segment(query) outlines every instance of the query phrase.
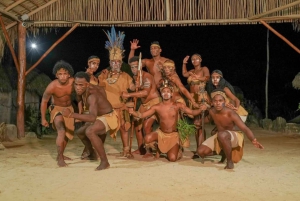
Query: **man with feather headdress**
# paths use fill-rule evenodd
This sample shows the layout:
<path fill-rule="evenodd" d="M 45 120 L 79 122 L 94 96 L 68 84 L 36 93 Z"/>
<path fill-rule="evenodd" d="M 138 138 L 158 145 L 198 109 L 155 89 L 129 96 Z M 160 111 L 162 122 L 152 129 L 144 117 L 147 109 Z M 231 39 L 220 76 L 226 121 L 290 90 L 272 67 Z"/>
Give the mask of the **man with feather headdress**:
<path fill-rule="evenodd" d="M 127 73 L 121 71 L 122 60 L 124 56 L 124 49 L 123 45 L 125 34 L 121 32 L 116 33 L 115 29 L 113 26 L 110 33 L 109 31 L 105 32 L 108 38 L 108 41 L 106 41 L 105 47 L 109 52 L 109 58 L 110 70 L 106 73 L 101 73 L 98 77 L 99 85 L 104 87 L 107 95 L 107 98 L 112 105 L 114 109 L 117 113 L 119 118 L 120 129 L 121 137 L 123 145 L 123 149 L 122 156 L 127 156 L 130 152 L 128 142 L 128 131 L 130 127 L 129 115 L 126 110 L 125 101 L 127 100 L 122 99 L 121 95 L 123 91 L 129 91 L 127 90 L 135 91 L 135 86 L 133 80 Z M 110 137 L 116 138 L 115 135 Z"/>

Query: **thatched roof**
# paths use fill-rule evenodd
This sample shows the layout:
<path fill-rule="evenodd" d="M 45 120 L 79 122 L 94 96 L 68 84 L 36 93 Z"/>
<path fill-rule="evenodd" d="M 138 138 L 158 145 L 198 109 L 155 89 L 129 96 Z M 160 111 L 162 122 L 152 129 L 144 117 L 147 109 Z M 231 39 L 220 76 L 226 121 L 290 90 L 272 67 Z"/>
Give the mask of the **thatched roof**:
<path fill-rule="evenodd" d="M 90 26 L 118 24 L 122 26 L 163 26 L 167 25 L 178 26 L 216 24 L 246 24 L 257 23 L 258 19 L 247 19 L 260 14 L 289 4 L 293 7 L 287 7 L 286 9 L 277 11 L 263 17 L 274 22 L 290 22 L 294 19 L 299 19 L 299 1 L 291 0 L 203 0 L 199 1 L 195 0 L 0 0 L 0 11 L 3 15 L 4 23 L 7 29 L 14 28 L 18 21 L 23 21 L 21 18 L 28 16 L 27 24 L 31 24 L 35 27 L 53 27 L 70 26 L 75 22 L 80 22 L 82 26 Z"/>
<path fill-rule="evenodd" d="M 287 22 L 291 22 L 300 18 L 299 0 L 0 0 L 0 12 L 5 26 L 10 36 L 12 44 L 17 37 L 17 23 L 22 22 L 30 31 L 37 33 L 41 30 L 37 27 L 70 27 L 76 22 L 80 23 L 80 26 L 109 26 L 113 25 L 120 26 L 184 26 L 207 25 L 248 24 L 256 24 L 261 20 L 278 23 Z M 0 50 L 2 44 L 0 40 Z"/>

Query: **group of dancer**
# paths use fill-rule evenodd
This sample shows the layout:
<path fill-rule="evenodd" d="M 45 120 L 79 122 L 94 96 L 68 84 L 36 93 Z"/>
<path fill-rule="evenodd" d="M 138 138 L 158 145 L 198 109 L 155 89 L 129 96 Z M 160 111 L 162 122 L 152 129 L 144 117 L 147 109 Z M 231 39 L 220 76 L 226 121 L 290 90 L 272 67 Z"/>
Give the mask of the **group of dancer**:
<path fill-rule="evenodd" d="M 102 170 L 110 167 L 104 147 L 107 132 L 115 139 L 119 130 L 122 139 L 123 149 L 120 156 L 129 158 L 134 154 L 140 154 L 144 157 L 159 157 L 163 152 L 169 161 L 176 161 L 181 158 L 184 150 L 177 123 L 182 118 L 193 118 L 196 129 L 195 135 L 197 143 L 197 147 L 194 158 L 217 154 L 222 154 L 222 163 L 226 159 L 226 169 L 234 169 L 234 164 L 243 157 L 244 133 L 255 147 L 262 149 L 262 145 L 257 141 L 252 132 L 244 123 L 248 112 L 240 105 L 240 101 L 235 95 L 233 88 L 223 77 L 222 71 L 214 70 L 211 75 L 208 68 L 201 65 L 202 59 L 201 55 L 197 54 L 192 55 L 191 59 L 194 69 L 187 71 L 188 55 L 183 59 L 182 74 L 187 80 L 190 87 L 190 92 L 185 88 L 176 72 L 175 62 L 170 59 L 161 56 L 162 49 L 158 41 L 150 43 L 151 59 L 144 59 L 135 55 L 135 51 L 140 47 L 137 39 L 131 41 L 131 48 L 128 59 L 129 69 L 124 68 L 123 62 L 124 54 L 123 44 L 125 36 L 123 32 L 118 32 L 112 27 L 110 32 L 106 32 L 108 39 L 104 47 L 109 51 L 109 68 L 102 70 L 99 76 L 95 75 L 100 63 L 100 57 L 92 56 L 88 58 L 86 71 L 77 72 L 75 76 L 71 65 L 64 61 L 57 62 L 53 69 L 53 73 L 57 78 L 48 85 L 44 93 L 41 103 L 42 126 L 49 126 L 46 117 L 47 105 L 50 100 L 50 122 L 58 134 L 56 139 L 57 151 L 57 164 L 61 167 L 67 166 L 66 160 L 71 160 L 63 154 L 69 139 L 72 140 L 75 132 L 85 146 L 81 158 L 83 159 L 96 160 L 100 157 L 101 163 L 95 170 Z M 212 131 L 212 136 L 206 139 L 204 122 L 213 122 L 217 127 Z M 136 134 L 138 149 L 132 152 L 129 131 L 130 127 L 132 136 L 134 129 Z M 78 110 L 72 106 L 72 93 L 75 89 Z M 81 122 L 81 126 L 75 130 L 74 122 Z M 136 108 L 136 99 L 140 99 L 140 107 Z M 154 122 L 158 123 L 158 129 L 153 131 Z M 146 66 L 147 72 L 141 69 Z"/>

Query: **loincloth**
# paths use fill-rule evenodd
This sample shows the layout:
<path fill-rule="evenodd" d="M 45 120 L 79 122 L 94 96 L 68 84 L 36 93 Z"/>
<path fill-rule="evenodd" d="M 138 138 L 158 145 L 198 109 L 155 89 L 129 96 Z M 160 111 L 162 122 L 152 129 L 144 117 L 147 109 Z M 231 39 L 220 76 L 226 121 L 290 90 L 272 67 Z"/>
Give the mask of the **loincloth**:
<path fill-rule="evenodd" d="M 240 116 L 243 122 L 245 122 L 247 118 L 248 114 L 248 112 L 240 105 L 236 113 Z"/>
<path fill-rule="evenodd" d="M 74 136 L 74 128 L 75 130 L 74 122 L 74 118 L 68 118 L 63 116 L 65 128 L 66 135 L 68 139 L 72 140 Z M 65 107 L 55 106 L 54 107 L 54 108 L 50 110 L 50 123 L 52 123 L 52 128 L 56 130 L 55 124 L 53 122 L 55 118 L 58 114 L 62 114 L 63 109 L 67 108 L 70 109 L 71 112 L 74 112 L 74 110 L 72 106 Z"/>
<path fill-rule="evenodd" d="M 129 112 L 125 109 L 125 104 L 124 107 L 120 108 L 114 108 L 114 110 L 116 113 L 118 117 L 118 120 L 120 127 L 123 126 L 124 126 L 125 131 L 128 131 L 130 129 L 131 125 L 130 116 Z"/>
<path fill-rule="evenodd" d="M 178 132 L 166 133 L 163 132 L 158 128 L 156 131 L 158 135 L 158 145 L 159 149 L 162 153 L 166 153 L 177 144 L 179 145 L 179 136 Z"/>
<path fill-rule="evenodd" d="M 244 136 L 242 131 L 232 131 L 226 130 L 231 136 L 232 155 L 232 158 L 233 162 L 237 163 L 242 157 L 243 156 L 243 152 Z M 219 142 L 217 138 L 217 134 L 215 134 L 203 142 L 202 145 L 204 145 L 208 147 L 213 151 L 215 151 L 219 154 L 222 149 L 219 144 Z"/>
<path fill-rule="evenodd" d="M 111 137 L 115 139 L 116 137 L 116 135 L 120 127 L 120 126 L 117 113 L 114 109 L 112 112 L 102 115 L 97 117 L 96 120 L 100 120 L 105 126 L 106 133 L 107 132 L 109 131 Z"/>
<path fill-rule="evenodd" d="M 150 109 L 150 107 L 157 104 L 161 102 L 161 98 L 159 97 L 152 99 L 146 103 L 141 104 L 138 111 L 141 113 L 142 113 Z M 156 120 L 157 122 L 157 118 L 155 114 L 153 114 L 153 115 L 147 118 L 145 119 L 147 119 L 151 118 Z M 139 125 L 138 123 L 139 127 L 141 125 L 143 120 L 139 120 Z"/>

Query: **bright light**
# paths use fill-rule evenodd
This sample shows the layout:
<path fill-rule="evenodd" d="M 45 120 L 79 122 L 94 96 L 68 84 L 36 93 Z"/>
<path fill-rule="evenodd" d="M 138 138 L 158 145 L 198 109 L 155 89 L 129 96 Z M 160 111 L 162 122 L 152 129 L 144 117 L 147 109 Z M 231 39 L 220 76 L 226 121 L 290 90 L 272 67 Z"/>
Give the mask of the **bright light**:
<path fill-rule="evenodd" d="M 32 43 L 31 46 L 31 48 L 36 49 L 37 47 L 38 46 L 34 43 Z"/>

